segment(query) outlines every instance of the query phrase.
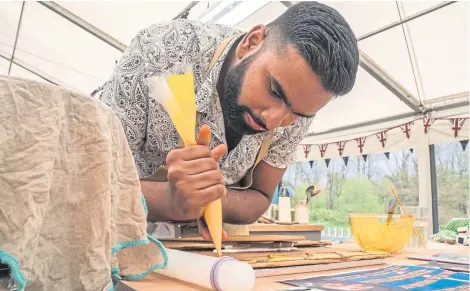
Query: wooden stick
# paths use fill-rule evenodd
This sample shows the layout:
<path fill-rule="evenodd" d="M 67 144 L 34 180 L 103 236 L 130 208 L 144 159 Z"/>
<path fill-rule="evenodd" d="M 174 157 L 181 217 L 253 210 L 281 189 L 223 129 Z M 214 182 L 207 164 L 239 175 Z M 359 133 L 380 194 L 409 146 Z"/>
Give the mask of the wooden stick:
<path fill-rule="evenodd" d="M 391 188 L 393 195 L 394 195 L 396 200 L 399 204 L 401 208 L 402 209 L 404 214 L 407 216 L 406 208 L 404 206 L 401 202 L 401 201 L 398 196 L 394 188 L 393 187 Z M 424 240 L 421 236 L 418 230 L 413 225 L 413 230 L 415 235 L 420 239 L 424 246 L 425 243 Z"/>

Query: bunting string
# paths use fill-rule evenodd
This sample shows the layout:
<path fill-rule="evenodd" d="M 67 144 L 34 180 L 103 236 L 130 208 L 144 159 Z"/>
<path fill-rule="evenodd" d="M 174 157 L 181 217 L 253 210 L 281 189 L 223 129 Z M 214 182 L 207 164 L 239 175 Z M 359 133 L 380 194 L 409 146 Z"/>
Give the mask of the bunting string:
<path fill-rule="evenodd" d="M 425 134 L 427 134 L 436 120 L 448 120 L 450 124 L 449 129 L 453 131 L 453 136 L 457 138 L 466 121 L 470 118 L 466 117 L 460 118 L 430 118 L 427 117 L 411 121 L 389 128 L 381 130 L 373 134 L 361 137 L 335 142 L 340 157 L 343 157 L 346 144 L 350 141 L 356 141 L 359 152 L 363 157 L 366 162 L 366 155 L 363 154 L 365 144 L 368 137 L 375 135 L 383 148 L 385 148 L 387 143 L 387 134 L 392 130 L 400 128 L 402 132 L 407 139 L 411 139 L 412 127 L 416 120 L 422 120 Z M 321 158 L 324 158 L 328 147 L 329 143 L 317 144 Z M 310 153 L 312 144 L 301 144 L 306 159 L 309 154 Z M 462 143 L 462 147 L 466 149 L 466 145 Z M 344 160 L 345 164 L 347 164 L 349 160 Z M 386 154 L 388 158 L 389 153 L 387 152 Z M 329 158 L 327 162 L 327 166 L 329 163 Z"/>

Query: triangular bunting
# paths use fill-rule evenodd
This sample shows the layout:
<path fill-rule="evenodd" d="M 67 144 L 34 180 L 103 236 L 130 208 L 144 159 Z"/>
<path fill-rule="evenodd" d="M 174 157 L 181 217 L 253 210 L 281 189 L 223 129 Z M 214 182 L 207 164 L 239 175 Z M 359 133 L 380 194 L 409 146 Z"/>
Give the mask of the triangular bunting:
<path fill-rule="evenodd" d="M 411 127 L 413 123 L 414 122 L 408 122 L 404 124 L 400 126 L 400 127 L 405 135 L 409 140 L 411 133 Z"/>
<path fill-rule="evenodd" d="M 322 159 L 324 157 L 328 144 L 322 144 L 318 145 Z"/>
<path fill-rule="evenodd" d="M 386 156 L 388 160 L 390 156 L 390 152 L 385 152 L 385 156 Z"/>
<path fill-rule="evenodd" d="M 425 117 L 423 120 L 424 129 L 425 135 L 428 132 L 432 124 L 435 120 L 435 118 L 429 118 Z"/>
<path fill-rule="evenodd" d="M 462 147 L 463 151 L 465 151 L 468 144 L 469 140 L 461 140 L 460 143 Z"/>
<path fill-rule="evenodd" d="M 343 157 L 343 160 L 346 166 L 348 165 L 349 156 L 345 156 L 347 157 Z"/>
<path fill-rule="evenodd" d="M 347 141 L 341 141 L 336 143 L 338 147 L 338 151 L 340 156 L 344 155 L 343 154 L 344 149 L 346 142 Z"/>
<path fill-rule="evenodd" d="M 462 128 L 464 123 L 467 118 L 453 118 L 449 119 L 452 125 L 452 129 L 454 132 L 454 137 L 457 137 L 458 135 L 458 134 Z"/>
<path fill-rule="evenodd" d="M 313 167 L 314 161 L 309 161 L 309 163 L 311 167 L 312 169 Z"/>
<path fill-rule="evenodd" d="M 305 157 L 306 158 L 308 158 L 308 155 L 310 151 L 311 147 L 311 145 L 304 145 L 306 144 L 302 145 Z"/>
<path fill-rule="evenodd" d="M 412 154 L 414 151 L 414 150 L 415 149 L 411 148 L 409 149 Z"/>
<path fill-rule="evenodd" d="M 366 137 L 359 137 L 361 138 L 356 138 L 356 142 L 358 143 L 359 151 L 360 149 L 360 154 L 364 153 L 363 152 L 363 148 L 365 143 Z"/>
<path fill-rule="evenodd" d="M 367 155 L 362 155 L 362 156 L 364 160 L 364 162 L 367 162 Z"/>
<path fill-rule="evenodd" d="M 380 142 L 383 148 L 384 147 L 385 147 L 387 136 L 387 134 L 388 130 L 384 130 L 384 131 L 377 133 L 376 135 Z"/>
<path fill-rule="evenodd" d="M 329 159 L 325 159 L 325 161 L 327 168 L 329 167 L 330 159 L 328 158 Z"/>

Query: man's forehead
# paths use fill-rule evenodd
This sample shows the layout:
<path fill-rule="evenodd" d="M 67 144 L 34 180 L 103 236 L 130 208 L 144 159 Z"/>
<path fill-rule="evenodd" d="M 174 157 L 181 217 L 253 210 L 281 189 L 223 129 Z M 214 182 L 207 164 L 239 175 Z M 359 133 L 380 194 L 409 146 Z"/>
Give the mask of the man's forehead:
<path fill-rule="evenodd" d="M 270 59 L 267 63 L 267 69 L 270 75 L 275 78 L 282 87 L 287 96 L 292 103 L 297 99 L 301 97 L 303 100 L 314 99 L 318 99 L 313 97 L 318 96 L 323 97 L 321 99 L 329 99 L 326 97 L 332 95 L 325 91 L 320 79 L 318 75 L 313 72 L 309 64 L 293 45 L 287 45 L 282 54 L 277 54 L 270 51 L 268 58 Z"/>

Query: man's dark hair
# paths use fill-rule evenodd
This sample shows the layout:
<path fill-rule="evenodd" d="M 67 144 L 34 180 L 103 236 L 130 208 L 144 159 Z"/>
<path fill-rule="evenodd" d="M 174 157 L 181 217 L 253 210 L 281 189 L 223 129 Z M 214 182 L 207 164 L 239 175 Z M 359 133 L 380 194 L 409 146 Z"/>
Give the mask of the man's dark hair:
<path fill-rule="evenodd" d="M 336 96 L 344 95 L 351 91 L 355 82 L 359 61 L 359 54 L 356 37 L 346 20 L 334 9 L 322 3 L 306 1 L 294 5 L 267 26 L 267 32 L 266 41 L 269 47 L 272 43 L 277 50 L 284 51 L 288 44 L 292 44 L 309 64 L 313 72 L 319 76 L 325 90 Z"/>

